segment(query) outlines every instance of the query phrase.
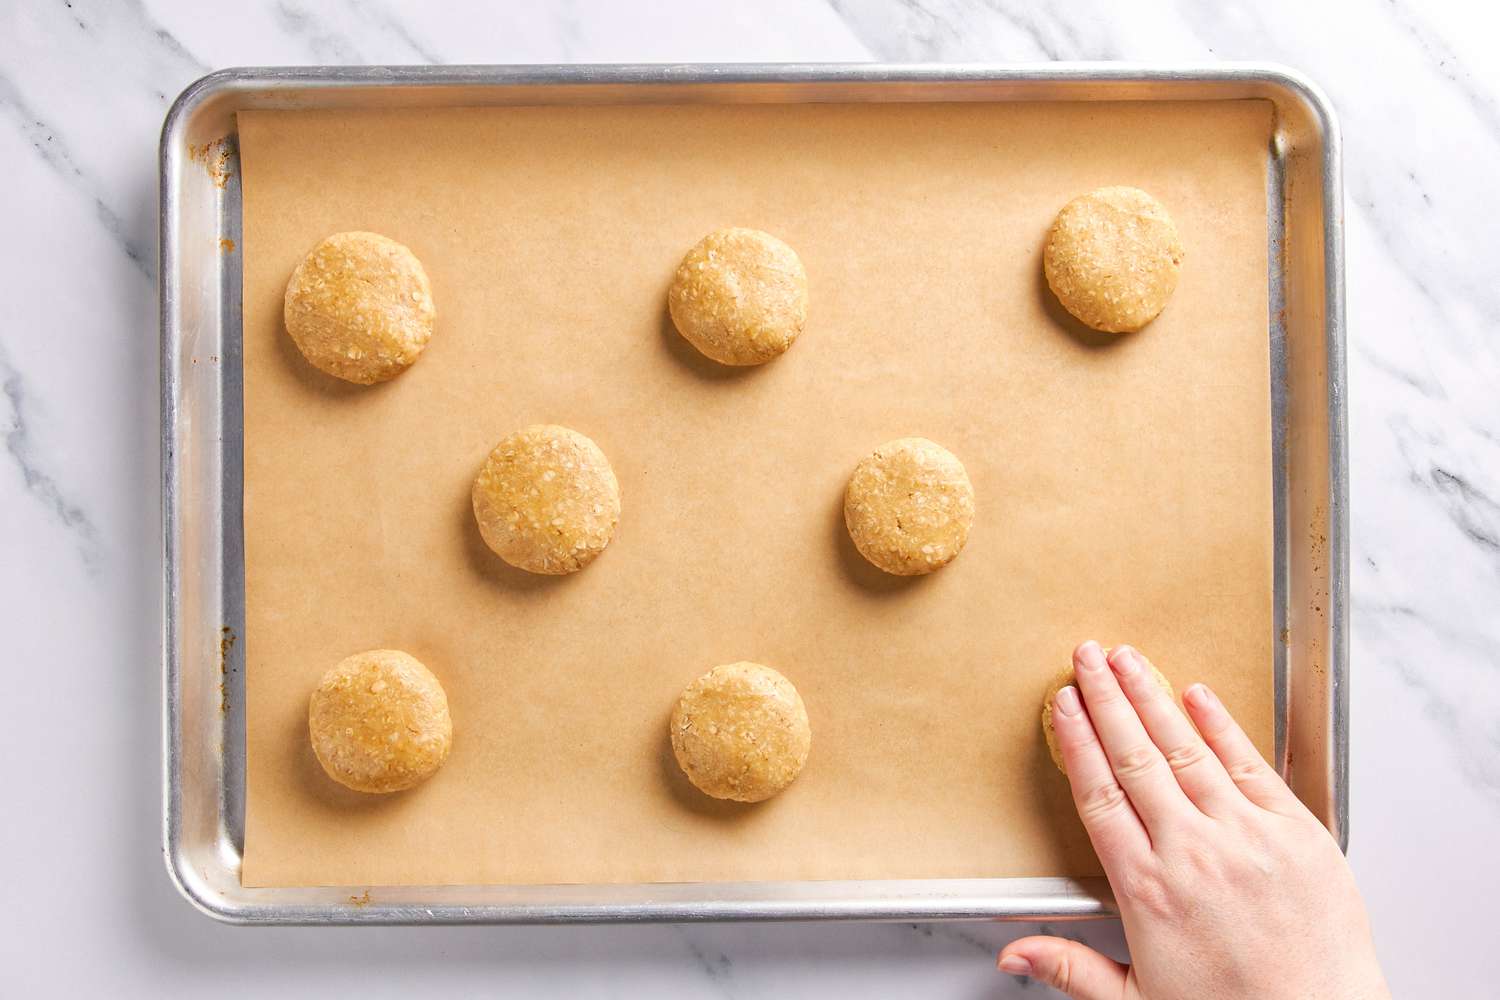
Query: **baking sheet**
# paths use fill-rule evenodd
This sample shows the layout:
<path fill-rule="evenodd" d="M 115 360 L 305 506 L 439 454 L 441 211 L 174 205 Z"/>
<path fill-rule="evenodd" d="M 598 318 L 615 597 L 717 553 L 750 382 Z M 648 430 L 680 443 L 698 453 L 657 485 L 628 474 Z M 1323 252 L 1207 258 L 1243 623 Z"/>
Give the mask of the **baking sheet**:
<path fill-rule="evenodd" d="M 1092 874 L 1099 871 L 1036 729 L 1040 689 L 1078 637 L 1136 641 L 1179 683 L 1207 679 L 1271 751 L 1271 514 L 1265 210 L 1269 104 L 1223 103 L 523 108 L 396 112 L 243 112 L 247 779 L 245 885 L 751 880 Z M 420 363 L 392 384 L 344 388 L 304 365 L 280 328 L 280 296 L 291 267 L 323 235 L 352 227 L 380 231 L 412 246 L 432 276 L 439 329 Z M 542 580 L 508 569 L 482 547 L 468 509 L 468 484 L 487 450 L 507 431 L 538 420 L 565 423 L 593 436 L 613 460 L 625 498 L 619 534 L 599 562 L 575 577 Z M 305 698 L 324 669 L 349 652 L 377 646 L 406 648 L 439 674 L 454 706 L 455 751 L 440 775 L 412 793 L 375 799 L 345 793 L 323 777 L 305 742 Z M 1189 252 L 1182 282 L 1165 315 L 1140 336 L 1094 337 L 1060 316 L 1040 280 L 1040 241 L 1058 206 L 1104 182 L 1146 186 L 1174 213 Z M 814 749 L 805 773 L 782 797 L 756 807 L 706 802 L 675 772 L 664 721 L 680 687 L 710 665 L 743 657 L 773 664 L 799 685 L 814 725 Z M 797 247 L 810 273 L 809 330 L 786 358 L 758 370 L 728 372 L 698 358 L 669 328 L 663 293 L 680 254 L 707 230 L 730 223 L 765 228 Z M 859 561 L 840 524 L 841 489 L 855 462 L 884 439 L 931 436 L 961 456 L 974 480 L 980 509 L 968 549 L 950 568 L 917 581 L 888 579 Z"/>

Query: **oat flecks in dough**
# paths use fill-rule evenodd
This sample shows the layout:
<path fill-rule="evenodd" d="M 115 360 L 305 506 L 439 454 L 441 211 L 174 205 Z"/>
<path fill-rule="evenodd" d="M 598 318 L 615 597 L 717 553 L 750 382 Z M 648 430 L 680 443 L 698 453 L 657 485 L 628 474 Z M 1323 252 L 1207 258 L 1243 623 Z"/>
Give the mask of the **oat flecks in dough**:
<path fill-rule="evenodd" d="M 1131 186 L 1102 187 L 1069 202 L 1058 215 L 1050 231 L 1044 251 L 1044 271 L 1050 288 L 1070 314 L 1093 329 L 1116 333 L 1138 331 L 1161 313 L 1176 287 L 1185 253 L 1175 226 L 1165 208 L 1149 194 Z"/>
<path fill-rule="evenodd" d="M 309 735 L 315 755 L 330 778 L 355 791 L 385 794 L 410 788 L 429 778 L 442 766 L 451 749 L 453 733 L 446 695 L 437 678 L 417 659 L 398 650 L 372 650 L 350 656 L 327 671 L 309 702 Z"/>
<path fill-rule="evenodd" d="M 1067 771 L 1056 737 L 1053 720 L 1054 707 L 1056 695 L 1063 687 L 1071 685 L 1077 687 L 1074 667 L 1069 666 L 1056 676 L 1048 686 L 1041 712 L 1041 723 L 1045 739 L 1051 758 L 1059 771 L 1066 775 Z M 1153 664 L 1151 668 L 1155 680 L 1160 687 L 1172 700 L 1176 700 L 1176 692 L 1169 680 Z"/>
<path fill-rule="evenodd" d="M 858 551 L 877 568 L 894 575 L 913 576 L 934 572 L 952 561 L 965 546 L 975 513 L 974 491 L 964 466 L 952 453 L 926 438 L 912 437 L 895 440 L 882 445 L 856 467 L 846 490 L 844 510 L 846 526 Z"/>
<path fill-rule="evenodd" d="M 305 358 L 321 371 L 352 383 L 368 385 L 392 379 L 413 364 L 426 346 L 433 332 L 435 311 L 430 284 L 422 265 L 406 246 L 378 234 L 366 232 L 342 232 L 329 237 L 312 249 L 291 275 L 284 297 L 284 320 L 287 331 Z"/>
<path fill-rule="evenodd" d="M 568 428 L 555 425 L 532 425 L 506 437 L 491 451 L 473 485 L 471 502 L 485 544 L 509 564 L 535 574 L 560 575 L 576 572 L 588 565 L 604 550 L 613 536 L 621 510 L 620 486 L 605 454 L 589 437 Z"/>
<path fill-rule="evenodd" d="M 677 269 L 668 293 L 669 312 L 678 331 L 703 354 L 722 364 L 740 366 L 761 364 L 783 354 L 802 332 L 807 318 L 808 290 L 806 273 L 797 254 L 784 242 L 766 233 L 748 228 L 725 228 L 709 234 L 689 251 Z"/>
<path fill-rule="evenodd" d="M 776 795 L 792 783 L 804 766 L 810 751 L 811 733 L 805 706 L 793 684 L 777 671 L 759 664 L 742 661 L 719 666 L 696 679 L 682 693 L 669 722 L 670 741 L 679 766 L 698 789 L 715 798 L 757 803 Z"/>

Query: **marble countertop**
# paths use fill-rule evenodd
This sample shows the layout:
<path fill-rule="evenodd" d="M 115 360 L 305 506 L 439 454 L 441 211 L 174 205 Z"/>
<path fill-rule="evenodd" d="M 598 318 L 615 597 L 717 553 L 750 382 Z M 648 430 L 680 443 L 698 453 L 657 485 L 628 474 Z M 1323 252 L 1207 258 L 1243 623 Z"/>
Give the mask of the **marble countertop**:
<path fill-rule="evenodd" d="M 1131 4 L 1078 0 L 1050 8 L 1009 0 L 763 0 L 734 3 L 419 3 L 415 0 L 251 0 L 219 6 L 176 0 L 13 2 L 0 4 L 0 203 L 6 238 L 0 256 L 10 320 L 0 325 L 0 588 L 10 819 L 1 825 L 0 979 L 14 995 L 329 995 L 357 985 L 363 995 L 658 995 L 936 997 L 1039 995 L 1044 990 L 993 971 L 993 952 L 1031 925 L 668 926 L 607 928 L 243 929 L 220 926 L 194 912 L 171 888 L 159 860 L 159 539 L 155 147 L 162 116 L 178 91 L 211 68 L 252 64 L 629 61 L 803 61 L 1272 60 L 1303 70 L 1328 91 L 1341 117 L 1346 149 L 1353 601 L 1351 859 L 1369 904 L 1382 957 L 1397 996 L 1495 996 L 1500 975 L 1491 902 L 1500 892 L 1500 513 L 1500 297 L 1495 182 L 1500 173 L 1500 64 L 1491 57 L 1500 15 L 1462 0 Z M 1122 956 L 1120 929 L 1107 921 L 1065 929 Z"/>

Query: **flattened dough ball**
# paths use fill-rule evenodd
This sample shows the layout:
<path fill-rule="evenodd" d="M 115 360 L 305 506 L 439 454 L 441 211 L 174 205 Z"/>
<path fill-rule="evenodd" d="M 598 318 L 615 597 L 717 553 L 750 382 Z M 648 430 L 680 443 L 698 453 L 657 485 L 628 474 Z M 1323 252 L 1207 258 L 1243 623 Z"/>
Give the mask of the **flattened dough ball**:
<path fill-rule="evenodd" d="M 491 451 L 472 487 L 472 503 L 479 529 L 487 546 L 513 567 L 537 574 L 562 575 L 584 569 L 604 550 L 612 538 L 621 510 L 620 486 L 606 456 L 596 443 L 581 433 L 558 425 L 533 425 L 507 436 Z"/>
<path fill-rule="evenodd" d="M 293 272 L 284 297 L 284 320 L 287 331 L 307 361 L 325 373 L 353 383 L 368 385 L 392 379 L 415 362 L 433 334 L 435 310 L 428 278 L 421 264 L 405 245 L 371 232 L 342 232 L 329 237 L 313 248 Z"/>
<path fill-rule="evenodd" d="M 807 315 L 808 291 L 806 274 L 798 255 L 784 242 L 766 233 L 748 228 L 725 228 L 709 234 L 687 253 L 677 270 L 668 292 L 669 312 L 679 333 L 703 354 L 722 364 L 740 366 L 761 364 L 783 354 L 803 331 Z"/>
<path fill-rule="evenodd" d="M 788 787 L 803 768 L 810 750 L 811 732 L 804 703 L 792 683 L 775 670 L 759 664 L 744 661 L 718 666 L 693 681 L 682 693 L 669 721 L 670 740 L 677 762 L 692 783 L 703 792 L 715 798 L 747 802 L 762 802 Z"/>
<path fill-rule="evenodd" d="M 858 551 L 875 566 L 888 573 L 901 576 L 922 575 L 936 571 L 954 559 L 966 543 L 975 512 L 974 491 L 964 466 L 953 454 L 930 440 L 910 436 L 885 443 L 857 465 L 846 489 L 844 511 L 847 529 Z"/>
<path fill-rule="evenodd" d="M 1050 231 L 1044 250 L 1044 272 L 1050 288 L 1067 311 L 1086 325 L 1104 332 L 1135 332 L 1159 316 L 1175 288 L 1185 253 L 1174 224 L 1164 207 L 1150 195 L 1136 187 L 1116 186 L 1099 188 L 1068 203 L 1058 215 Z"/>
<path fill-rule="evenodd" d="M 1067 770 L 1057 740 L 1054 727 L 1053 717 L 1056 695 L 1063 687 L 1071 685 L 1076 686 L 1076 676 L 1074 668 L 1070 665 L 1055 677 L 1048 687 L 1041 711 L 1041 723 L 1049 753 L 1056 767 L 1066 776 Z M 1151 668 L 1155 680 L 1159 686 L 1172 700 L 1176 700 L 1176 693 L 1171 683 L 1153 664 Z"/>
<path fill-rule="evenodd" d="M 433 775 L 446 760 L 452 745 L 452 724 L 445 692 L 436 677 L 420 661 L 401 651 L 380 649 L 354 654 L 328 670 L 313 693 L 309 705 L 309 732 L 313 750 L 326 773 L 336 782 L 359 792 L 386 793 L 409 789 Z"/>

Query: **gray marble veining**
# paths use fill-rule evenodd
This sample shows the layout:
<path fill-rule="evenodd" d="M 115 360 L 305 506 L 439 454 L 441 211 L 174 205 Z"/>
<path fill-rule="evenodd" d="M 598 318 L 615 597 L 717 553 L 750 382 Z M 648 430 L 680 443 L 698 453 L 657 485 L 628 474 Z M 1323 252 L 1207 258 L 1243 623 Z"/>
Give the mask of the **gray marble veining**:
<path fill-rule="evenodd" d="M 91 202 L 99 223 L 144 277 L 153 281 L 156 276 L 155 256 L 99 193 L 99 187 L 78 163 L 69 151 L 66 140 L 25 98 L 10 77 L 0 74 L 0 107 L 29 143 L 40 159 L 54 170 L 78 192 L 79 196 Z"/>
<path fill-rule="evenodd" d="M 7 455 L 19 474 L 25 490 L 51 514 L 61 529 L 72 536 L 80 556 L 91 571 L 96 570 L 102 554 L 99 532 L 85 510 L 67 495 L 46 467 L 47 456 L 40 455 L 31 436 L 30 423 L 35 417 L 23 375 L 11 362 L 4 350 L 0 347 L 0 394 L 10 411 L 8 420 L 0 423 Z"/>

